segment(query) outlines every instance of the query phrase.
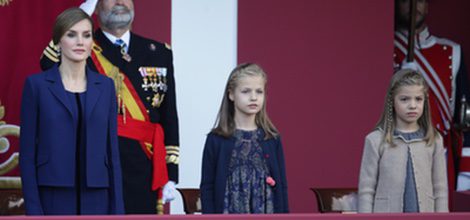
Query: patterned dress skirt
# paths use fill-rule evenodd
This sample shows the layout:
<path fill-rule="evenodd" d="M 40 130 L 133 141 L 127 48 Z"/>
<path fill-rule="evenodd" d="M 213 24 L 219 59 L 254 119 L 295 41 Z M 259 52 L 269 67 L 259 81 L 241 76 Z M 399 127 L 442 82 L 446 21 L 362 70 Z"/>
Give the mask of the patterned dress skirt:
<path fill-rule="evenodd" d="M 266 179 L 269 175 L 269 170 L 263 155 L 263 151 L 258 140 L 260 129 L 252 131 L 235 130 L 235 134 L 236 140 L 229 164 L 229 175 L 227 179 L 224 202 L 224 213 L 274 213 L 273 200 L 273 194 L 271 186 L 267 185 Z"/>

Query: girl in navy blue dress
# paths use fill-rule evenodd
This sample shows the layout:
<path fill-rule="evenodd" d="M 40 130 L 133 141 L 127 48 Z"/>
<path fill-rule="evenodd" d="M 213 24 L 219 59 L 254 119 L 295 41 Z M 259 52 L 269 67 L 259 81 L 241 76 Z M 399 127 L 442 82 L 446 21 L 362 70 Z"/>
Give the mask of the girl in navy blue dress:
<path fill-rule="evenodd" d="M 215 126 L 207 137 L 203 155 L 201 187 L 202 213 L 288 213 L 287 186 L 283 151 L 279 133 L 267 115 L 266 110 L 265 92 L 267 79 L 265 72 L 256 64 L 246 63 L 238 66 L 232 71 L 229 77 Z"/>

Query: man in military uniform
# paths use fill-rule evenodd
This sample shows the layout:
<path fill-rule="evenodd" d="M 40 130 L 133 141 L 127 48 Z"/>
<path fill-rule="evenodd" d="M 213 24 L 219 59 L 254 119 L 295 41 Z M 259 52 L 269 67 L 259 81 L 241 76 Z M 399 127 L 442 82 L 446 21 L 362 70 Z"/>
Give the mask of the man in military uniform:
<path fill-rule="evenodd" d="M 405 61 L 407 53 L 408 43 L 408 32 L 410 20 L 410 0 L 395 0 L 395 24 L 396 28 L 395 32 L 394 49 L 394 66 L 396 69 L 409 67 L 418 71 L 424 76 L 430 88 L 429 94 L 433 124 L 443 137 L 445 146 L 447 150 L 449 190 L 452 192 L 456 186 L 455 179 L 456 175 L 455 170 L 460 170 L 458 185 L 458 190 L 465 190 L 470 189 L 470 181 L 464 177 L 470 177 L 470 158 L 463 152 L 463 134 L 455 128 L 455 122 L 457 118 L 463 96 L 469 102 L 469 83 L 460 45 L 450 40 L 431 35 L 425 22 L 425 19 L 428 14 L 428 2 L 425 0 L 417 0 L 416 15 L 416 32 L 414 54 L 415 60 L 412 64 Z M 466 142 L 470 143 L 467 137 Z"/>
<path fill-rule="evenodd" d="M 175 88 L 172 52 L 169 46 L 153 40 L 142 37 L 130 31 L 134 16 L 134 2 L 130 0 L 88 0 L 80 6 L 85 12 L 91 15 L 95 9 L 99 19 L 100 27 L 94 34 L 95 44 L 88 63 L 93 69 L 114 79 L 118 98 L 118 130 L 123 179 L 123 189 L 126 213 L 133 214 L 156 213 L 156 209 L 162 214 L 162 204 L 173 199 L 178 178 L 179 148 L 178 120 L 176 107 Z M 41 69 L 47 69 L 59 61 L 60 51 L 51 43 L 44 51 L 41 61 Z M 157 206 L 157 197 L 159 193 L 162 197 Z"/>

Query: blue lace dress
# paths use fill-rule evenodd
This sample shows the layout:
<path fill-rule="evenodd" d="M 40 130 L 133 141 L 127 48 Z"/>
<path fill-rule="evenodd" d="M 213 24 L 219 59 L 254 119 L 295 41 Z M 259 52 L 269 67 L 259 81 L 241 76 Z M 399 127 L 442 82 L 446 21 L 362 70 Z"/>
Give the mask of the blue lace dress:
<path fill-rule="evenodd" d="M 267 185 L 266 179 L 269 175 L 269 170 L 264 157 L 262 148 L 259 144 L 258 138 L 260 135 L 261 129 L 252 131 L 236 130 L 234 135 L 236 139 L 234 148 L 231 154 L 228 171 L 229 175 L 227 179 L 224 202 L 224 213 L 274 213 L 273 200 L 273 194 L 271 186 Z"/>

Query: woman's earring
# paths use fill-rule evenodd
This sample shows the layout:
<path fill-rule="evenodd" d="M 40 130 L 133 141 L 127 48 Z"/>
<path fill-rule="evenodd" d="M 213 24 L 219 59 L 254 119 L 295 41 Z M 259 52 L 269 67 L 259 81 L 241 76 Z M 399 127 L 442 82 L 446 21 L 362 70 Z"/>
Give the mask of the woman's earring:
<path fill-rule="evenodd" d="M 61 51 L 60 47 L 57 47 L 57 57 L 60 57 L 61 55 Z"/>

